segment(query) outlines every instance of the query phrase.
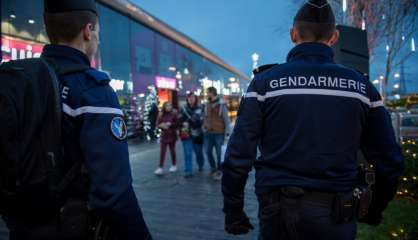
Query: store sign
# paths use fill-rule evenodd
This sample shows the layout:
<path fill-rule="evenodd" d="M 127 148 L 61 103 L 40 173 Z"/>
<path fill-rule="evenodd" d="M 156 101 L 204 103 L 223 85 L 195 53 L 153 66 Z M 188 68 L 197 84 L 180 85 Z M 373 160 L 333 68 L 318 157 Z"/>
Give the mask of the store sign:
<path fill-rule="evenodd" d="M 177 82 L 176 79 L 163 77 L 159 76 L 156 76 L 156 84 L 157 88 L 168 89 L 175 90 L 177 86 Z"/>
<path fill-rule="evenodd" d="M 117 79 L 112 79 L 109 84 L 115 91 L 120 91 L 124 90 L 124 87 L 125 81 Z"/>
<path fill-rule="evenodd" d="M 14 60 L 30 58 L 36 58 L 40 57 L 42 52 L 43 46 L 42 44 L 37 44 L 7 37 L 2 37 L 2 44 L 1 48 L 2 52 L 2 60 L 8 62 L 6 61 Z"/>
<path fill-rule="evenodd" d="M 206 89 L 210 87 L 213 87 L 217 89 L 218 93 L 221 93 L 221 91 L 224 87 L 223 82 L 219 80 L 211 80 L 206 77 L 200 80 L 204 89 Z"/>
<path fill-rule="evenodd" d="M 1 38 L 2 42 L 1 46 L 2 54 L 2 61 L 7 62 L 13 60 L 17 60 L 31 58 L 39 58 L 42 53 L 44 45 L 43 44 L 35 43 L 28 41 L 26 41 L 15 38 L 5 36 Z M 96 57 L 92 59 L 91 64 L 92 67 L 97 68 L 99 60 Z"/>

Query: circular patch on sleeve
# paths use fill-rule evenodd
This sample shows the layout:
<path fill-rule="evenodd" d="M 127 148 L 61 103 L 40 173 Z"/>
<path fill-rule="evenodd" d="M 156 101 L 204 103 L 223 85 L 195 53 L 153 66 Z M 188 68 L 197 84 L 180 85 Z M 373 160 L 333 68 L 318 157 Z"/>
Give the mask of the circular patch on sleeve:
<path fill-rule="evenodd" d="M 112 135 L 119 140 L 125 140 L 127 136 L 127 128 L 125 122 L 122 117 L 114 117 L 111 121 L 110 128 Z"/>

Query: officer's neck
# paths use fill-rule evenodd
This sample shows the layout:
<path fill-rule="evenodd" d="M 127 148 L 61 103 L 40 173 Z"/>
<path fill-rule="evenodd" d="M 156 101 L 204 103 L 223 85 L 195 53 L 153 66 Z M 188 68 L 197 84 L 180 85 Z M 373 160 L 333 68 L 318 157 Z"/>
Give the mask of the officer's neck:
<path fill-rule="evenodd" d="M 58 42 L 58 45 L 61 45 L 73 48 L 78 50 L 86 55 L 90 60 L 90 58 L 87 53 L 87 45 L 78 41 L 68 42 L 60 42 L 62 41 Z"/>
<path fill-rule="evenodd" d="M 331 47 L 333 45 L 328 41 L 313 41 L 305 40 L 301 40 L 296 42 L 295 43 L 296 46 L 306 43 L 318 43 L 326 45 Z"/>

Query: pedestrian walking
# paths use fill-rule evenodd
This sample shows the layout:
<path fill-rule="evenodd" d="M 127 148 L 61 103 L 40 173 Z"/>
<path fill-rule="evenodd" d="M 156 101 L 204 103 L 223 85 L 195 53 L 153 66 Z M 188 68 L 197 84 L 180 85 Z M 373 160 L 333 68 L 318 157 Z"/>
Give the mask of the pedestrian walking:
<path fill-rule="evenodd" d="M 25 92 L 24 98 L 14 102 L 12 106 L 23 108 L 3 111 L 11 95 L 0 93 L 1 123 L 0 154 L 1 174 L 0 210 L 7 209 L 1 213 L 9 228 L 11 240 L 28 240 L 85 239 L 102 238 L 105 231 L 106 239 L 149 240 L 151 236 L 145 223 L 133 188 L 127 141 L 127 129 L 116 94 L 109 84 L 110 76 L 91 67 L 91 62 L 96 55 L 99 43 L 100 30 L 98 13 L 95 0 L 44 0 L 44 16 L 46 32 L 51 43 L 45 46 L 40 59 L 31 59 L 9 63 L 19 65 L 9 68 L 3 63 L 1 73 L 17 71 L 10 82 L 19 83 L 19 76 L 24 78 L 25 85 L 16 91 Z M 2 149 L 9 146 L 15 142 L 20 144 L 14 148 Z M 4 150 L 15 152 L 9 156 L 3 156 Z M 3 125 L 4 112 L 10 120 Z M 3 79 L 2 91 L 8 79 Z M 8 175 L 3 175 L 5 169 L 9 169 Z M 10 205 L 2 206 L 8 200 Z M 5 185 L 4 178 L 11 186 Z M 38 80 L 42 80 L 42 84 L 37 85 Z M 9 160 L 17 160 L 13 165 Z M 15 189 L 3 189 L 7 186 Z"/>
<path fill-rule="evenodd" d="M 200 104 L 197 96 L 193 93 L 189 93 L 187 96 L 187 103 L 182 107 L 180 116 L 180 120 L 183 124 L 182 132 L 181 130 L 180 135 L 182 140 L 184 152 L 185 162 L 185 177 L 191 177 L 193 172 L 193 152 L 195 154 L 199 172 L 203 171 L 204 162 L 203 149 L 203 131 L 202 127 L 203 123 L 203 109 Z"/>
<path fill-rule="evenodd" d="M 377 90 L 363 74 L 335 63 L 331 46 L 338 41 L 339 34 L 335 26 L 335 18 L 330 5 L 326 0 L 311 0 L 301 7 L 296 16 L 291 31 L 291 38 L 296 46 L 290 51 L 286 63 L 263 66 L 254 71 L 255 75 L 241 104 L 235 128 L 229 142 L 223 167 L 222 190 L 224 197 L 225 229 L 230 234 L 245 234 L 253 228 L 243 209 L 244 205 L 244 191 L 249 171 L 256 169 L 256 193 L 259 201 L 260 239 L 266 240 L 289 239 L 331 239 L 354 240 L 356 236 L 356 222 L 360 221 L 372 225 L 378 225 L 382 219 L 382 212 L 395 194 L 399 178 L 404 168 L 403 156 L 395 138 L 390 116 Z M 368 173 L 367 185 L 359 181 L 359 176 L 364 177 L 358 170 L 357 153 L 361 149 L 367 160 L 374 165 L 376 183 L 371 187 L 372 179 Z M 256 159 L 258 148 L 261 156 Z"/>
<path fill-rule="evenodd" d="M 203 127 L 204 131 L 204 142 L 205 150 L 211 169 L 210 176 L 219 181 L 222 177 L 221 166 L 221 151 L 226 137 L 230 136 L 230 120 L 228 114 L 228 110 L 225 104 L 222 99 L 218 96 L 217 89 L 213 87 L 209 87 L 207 90 L 208 101 L 205 107 L 204 116 L 204 123 Z M 216 155 L 216 162 L 213 154 L 213 149 L 215 149 Z"/>
<path fill-rule="evenodd" d="M 169 172 L 177 172 L 176 157 L 176 145 L 177 139 L 178 119 L 178 115 L 175 109 L 173 109 L 171 102 L 165 102 L 160 113 L 159 114 L 157 122 L 157 126 L 161 129 L 160 144 L 160 159 L 159 166 L 155 172 L 156 175 L 164 175 L 164 164 L 167 148 L 169 148 L 171 158 L 172 162 L 172 166 L 169 168 Z"/>

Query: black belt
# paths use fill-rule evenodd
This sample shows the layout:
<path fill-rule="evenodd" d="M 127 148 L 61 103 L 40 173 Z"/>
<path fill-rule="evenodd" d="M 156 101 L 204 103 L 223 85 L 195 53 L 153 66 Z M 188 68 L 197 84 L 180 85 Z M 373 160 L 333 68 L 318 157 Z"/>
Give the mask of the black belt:
<path fill-rule="evenodd" d="M 304 189 L 297 187 L 283 187 L 279 189 L 268 193 L 262 194 L 259 196 L 261 201 L 274 203 L 273 202 L 280 201 L 281 198 L 288 198 L 297 199 L 303 202 L 308 202 L 320 205 L 320 206 L 327 207 L 331 208 L 335 199 L 336 193 L 319 191 L 315 190 L 308 189 Z"/>

